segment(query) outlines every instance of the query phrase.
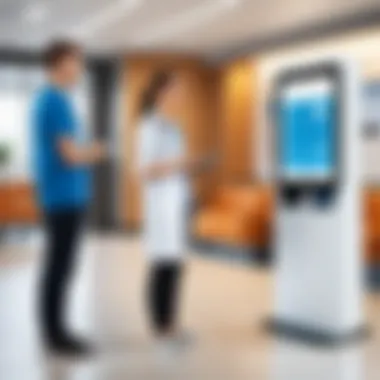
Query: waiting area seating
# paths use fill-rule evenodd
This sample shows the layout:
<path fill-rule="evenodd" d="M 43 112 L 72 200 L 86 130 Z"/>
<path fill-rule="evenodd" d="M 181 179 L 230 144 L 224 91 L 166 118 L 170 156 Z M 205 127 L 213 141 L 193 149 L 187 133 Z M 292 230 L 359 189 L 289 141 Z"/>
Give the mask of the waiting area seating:
<path fill-rule="evenodd" d="M 196 214 L 193 223 L 193 234 L 196 239 L 234 245 L 262 247 L 266 246 L 270 240 L 271 234 L 273 211 L 273 202 L 272 191 L 266 186 L 224 186 L 217 190 L 210 201 Z"/>
<path fill-rule="evenodd" d="M 35 224 L 39 219 L 39 212 L 36 204 L 35 203 L 35 198 L 33 186 L 29 183 L 19 182 L 5 182 L 0 184 L 0 225 L 25 224 Z"/>
<path fill-rule="evenodd" d="M 196 213 L 192 222 L 192 231 L 195 239 L 203 241 L 242 247 L 266 248 L 271 245 L 274 213 L 274 200 L 273 191 L 268 185 L 258 185 L 235 186 L 220 186 L 207 203 Z M 33 224 L 38 221 L 38 211 L 34 201 L 33 189 L 31 184 L 17 183 L 0 184 L 0 224 L 4 225 L 13 224 Z M 363 196 L 363 240 L 365 259 L 368 264 L 380 265 L 380 188 L 371 188 L 364 191 Z"/>
<path fill-rule="evenodd" d="M 209 202 L 204 205 L 195 215 L 192 228 L 195 239 L 203 241 L 236 246 L 249 246 L 259 248 L 264 248 L 270 246 L 273 225 L 274 203 L 273 191 L 270 187 L 263 185 L 252 185 L 250 186 L 221 186 L 215 193 Z M 366 189 L 363 194 L 364 207 L 363 224 L 363 231 L 364 237 L 363 241 L 366 264 L 380 264 L 380 189 Z"/>
<path fill-rule="evenodd" d="M 364 239 L 366 259 L 367 263 L 372 264 L 380 264 L 380 189 L 368 189 L 365 193 L 364 216 Z"/>

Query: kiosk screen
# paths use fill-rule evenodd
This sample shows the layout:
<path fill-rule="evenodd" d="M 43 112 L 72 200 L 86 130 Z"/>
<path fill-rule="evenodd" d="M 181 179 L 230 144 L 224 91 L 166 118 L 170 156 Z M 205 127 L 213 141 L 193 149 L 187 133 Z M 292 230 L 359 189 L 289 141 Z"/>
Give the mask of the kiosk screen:
<path fill-rule="evenodd" d="M 292 181 L 326 181 L 334 177 L 336 168 L 336 136 L 337 112 L 336 93 L 334 83 L 331 79 L 324 77 L 303 82 L 299 81 L 284 87 L 280 92 L 279 125 L 280 176 L 283 180 Z"/>

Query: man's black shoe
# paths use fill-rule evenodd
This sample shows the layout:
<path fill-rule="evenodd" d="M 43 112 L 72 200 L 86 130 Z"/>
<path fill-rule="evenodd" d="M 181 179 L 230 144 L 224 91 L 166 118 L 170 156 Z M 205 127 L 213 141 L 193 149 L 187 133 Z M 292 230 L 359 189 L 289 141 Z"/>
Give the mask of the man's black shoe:
<path fill-rule="evenodd" d="M 64 337 L 57 338 L 49 341 L 48 346 L 49 349 L 53 354 L 66 356 L 81 357 L 90 355 L 92 352 L 91 346 L 85 342 L 75 338 L 66 336 Z"/>

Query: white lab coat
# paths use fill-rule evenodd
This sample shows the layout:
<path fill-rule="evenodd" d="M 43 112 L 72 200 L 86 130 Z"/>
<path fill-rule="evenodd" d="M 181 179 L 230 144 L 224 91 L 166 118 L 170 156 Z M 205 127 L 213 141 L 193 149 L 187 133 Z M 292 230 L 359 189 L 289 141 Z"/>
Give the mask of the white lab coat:
<path fill-rule="evenodd" d="M 185 173 L 174 173 L 176 174 L 153 180 L 144 180 L 142 185 L 143 191 L 143 236 L 145 249 L 151 261 L 183 261 L 186 251 L 187 229 L 187 213 L 189 201 L 189 189 L 188 180 Z M 151 164 L 182 157 L 185 153 L 185 145 L 180 130 L 156 114 L 151 114 L 143 119 L 139 128 L 139 142 L 138 146 L 139 170 L 142 171 Z"/>

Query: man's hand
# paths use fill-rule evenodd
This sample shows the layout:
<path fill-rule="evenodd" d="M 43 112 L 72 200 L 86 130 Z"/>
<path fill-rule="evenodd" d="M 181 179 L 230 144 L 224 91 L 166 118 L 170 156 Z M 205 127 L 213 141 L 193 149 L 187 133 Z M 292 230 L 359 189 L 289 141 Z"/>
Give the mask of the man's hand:
<path fill-rule="evenodd" d="M 80 165 L 93 164 L 98 162 L 102 160 L 106 157 L 107 153 L 107 149 L 105 144 L 97 141 L 93 142 L 89 145 L 85 146 L 81 146 L 77 145 L 73 139 L 67 138 L 61 138 L 58 143 L 58 147 L 60 154 L 62 158 L 67 164 L 72 165 Z"/>
<path fill-rule="evenodd" d="M 94 161 L 97 162 L 104 160 L 107 156 L 108 154 L 108 150 L 106 144 L 103 142 L 98 141 L 94 141 L 91 145 L 92 153 Z"/>

